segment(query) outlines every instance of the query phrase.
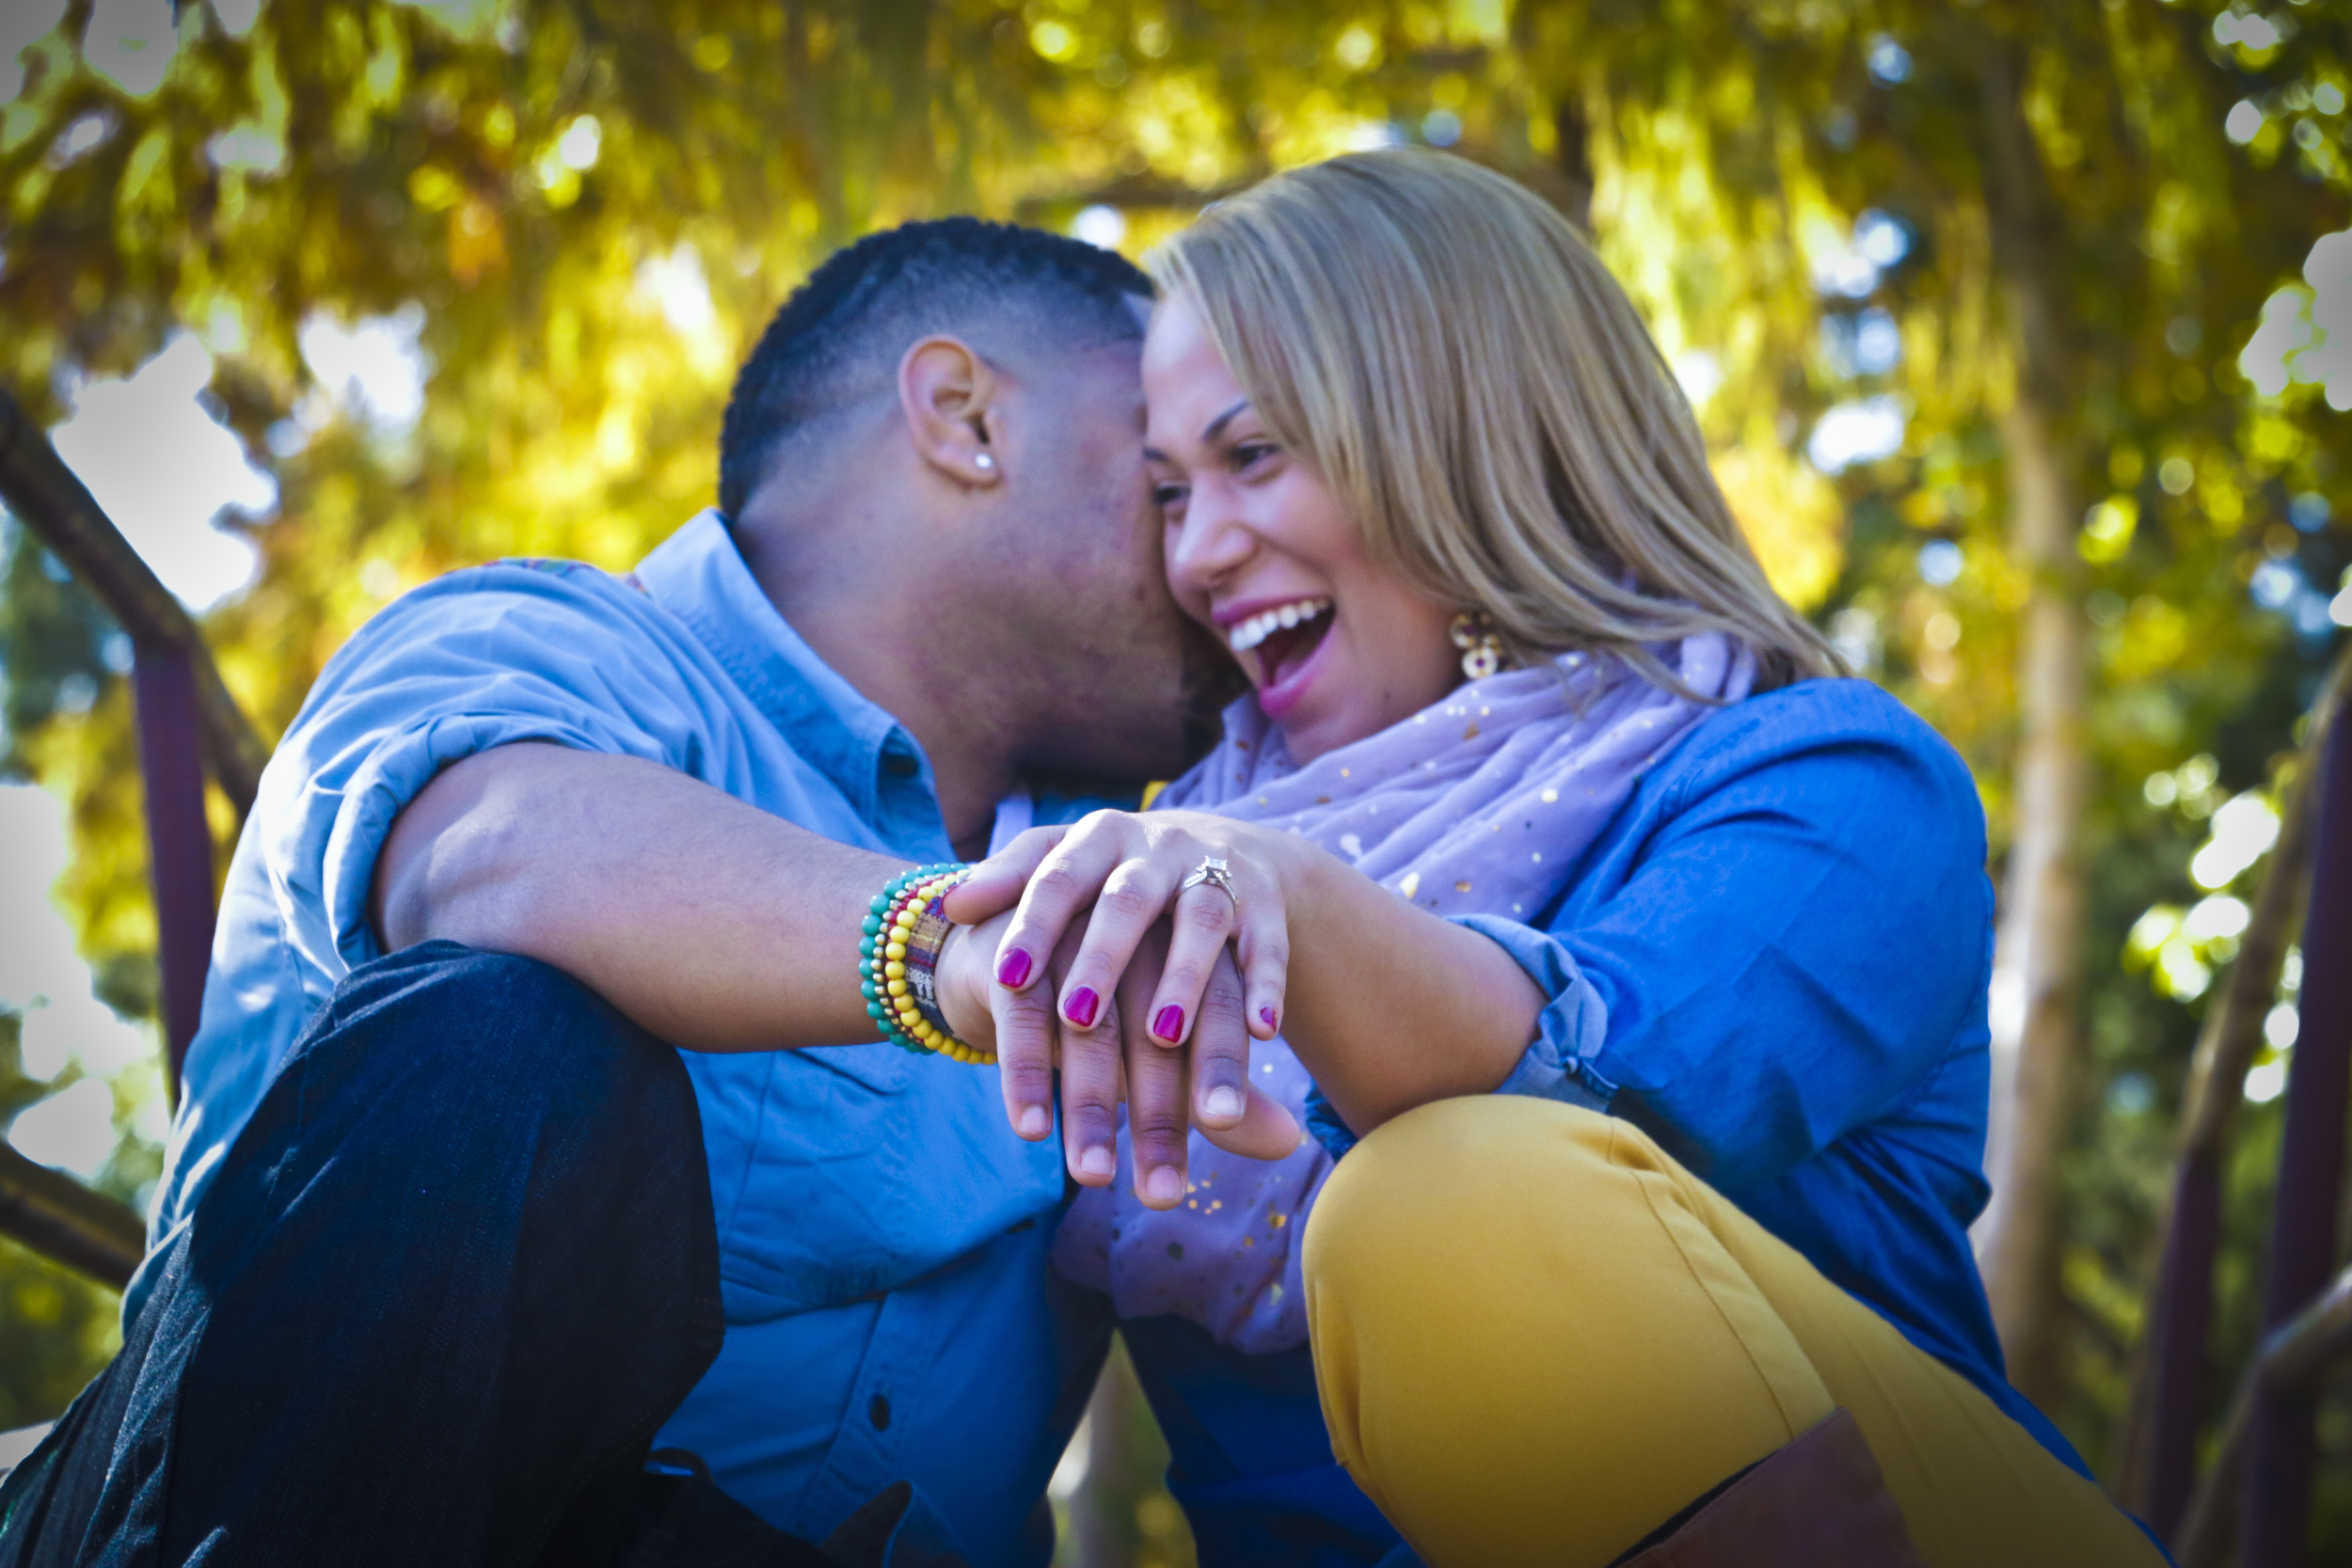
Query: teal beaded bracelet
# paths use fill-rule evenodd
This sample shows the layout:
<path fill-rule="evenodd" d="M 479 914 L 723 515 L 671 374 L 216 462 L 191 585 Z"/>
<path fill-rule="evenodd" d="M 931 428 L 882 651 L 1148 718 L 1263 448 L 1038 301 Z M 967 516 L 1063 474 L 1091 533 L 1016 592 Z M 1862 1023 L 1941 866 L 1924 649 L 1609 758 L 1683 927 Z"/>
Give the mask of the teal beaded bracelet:
<path fill-rule="evenodd" d="M 941 907 L 946 895 L 968 874 L 969 867 L 953 862 L 918 867 L 894 878 L 871 902 L 861 927 L 860 987 L 867 1013 L 887 1040 L 914 1053 L 941 1054 L 972 1064 L 993 1062 L 994 1055 L 959 1039 L 947 1027 L 933 989 L 935 962 L 951 927 Z"/>

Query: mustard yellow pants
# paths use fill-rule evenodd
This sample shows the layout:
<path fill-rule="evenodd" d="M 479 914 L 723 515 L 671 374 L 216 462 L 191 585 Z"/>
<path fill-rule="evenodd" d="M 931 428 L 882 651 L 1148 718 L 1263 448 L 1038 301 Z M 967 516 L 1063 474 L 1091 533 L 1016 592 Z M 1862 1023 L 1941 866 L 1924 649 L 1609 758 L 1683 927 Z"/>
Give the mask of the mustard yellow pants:
<path fill-rule="evenodd" d="M 2158 1565 L 2162 1557 L 2098 1489 L 2064 1466 L 1967 1382 L 1924 1352 L 1621 1120 L 1547 1101 L 1489 1096 L 1428 1104 L 1375 1131 L 1342 1161 L 1319 1199 L 1305 1236 L 1305 1294 L 1323 1406 L 1338 1459 L 1433 1568 L 1605 1565 L 1705 1492 L 1844 1407 L 1859 1423 L 1928 1565 Z"/>

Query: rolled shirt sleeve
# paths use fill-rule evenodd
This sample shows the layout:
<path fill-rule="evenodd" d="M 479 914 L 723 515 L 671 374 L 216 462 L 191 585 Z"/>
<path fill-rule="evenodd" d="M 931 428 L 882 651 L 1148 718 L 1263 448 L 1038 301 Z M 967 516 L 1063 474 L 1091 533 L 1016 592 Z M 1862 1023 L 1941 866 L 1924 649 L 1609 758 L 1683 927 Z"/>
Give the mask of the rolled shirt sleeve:
<path fill-rule="evenodd" d="M 543 567 L 508 563 L 455 574 L 400 600 L 370 623 L 330 664 L 291 728 L 266 778 L 259 821 L 269 825 L 263 853 L 282 927 L 310 972 L 336 979 L 381 952 L 369 917 L 370 888 L 377 857 L 394 818 L 440 770 L 466 757 L 501 745 L 534 741 L 644 759 L 695 774 L 710 726 L 696 722 L 702 699 L 679 672 L 678 638 L 637 603 L 643 595 L 593 568 L 551 562 Z"/>
<path fill-rule="evenodd" d="M 1594 1065 L 1607 1036 L 1608 1011 L 1597 990 L 1585 980 L 1566 944 L 1550 934 L 1508 919 L 1484 915 L 1457 916 L 1455 923 L 1486 936 L 1502 946 L 1549 999 L 1538 1017 L 1535 1037 L 1515 1069 L 1495 1092 L 1553 1099 L 1595 1109 L 1606 1109 L 1616 1089 Z"/>

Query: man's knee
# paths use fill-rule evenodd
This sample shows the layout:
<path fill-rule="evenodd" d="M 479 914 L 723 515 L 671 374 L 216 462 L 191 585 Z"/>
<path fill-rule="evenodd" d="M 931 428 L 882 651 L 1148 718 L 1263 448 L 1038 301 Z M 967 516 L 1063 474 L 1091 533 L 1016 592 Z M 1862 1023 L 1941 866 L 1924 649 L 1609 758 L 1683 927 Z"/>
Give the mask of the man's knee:
<path fill-rule="evenodd" d="M 347 1231 L 383 1229 L 388 1202 L 409 1222 L 512 1227 L 529 1212 L 610 1217 L 647 1203 L 666 1213 L 708 1206 L 704 1148 L 694 1089 L 676 1050 L 653 1038 L 562 971 L 532 959 L 431 942 L 356 969 L 316 1015 L 249 1119 L 199 1216 L 215 1241 L 326 1225 L 338 1207 L 363 1219 L 335 1223 Z M 283 1199 L 321 1180 L 311 1216 L 290 1227 Z M 541 1245 L 561 1243 L 565 1225 L 533 1230 Z"/>
<path fill-rule="evenodd" d="M 444 1114 L 469 1102 L 490 1114 L 515 1114 L 523 1102 L 573 1116 L 614 1100 L 691 1098 L 691 1090 L 674 1050 L 643 1032 L 598 995 L 554 966 L 526 957 L 475 950 L 449 942 L 431 941 L 364 965 L 346 977 L 306 1030 L 288 1067 L 342 1078 L 354 1075 L 373 1080 L 385 1094 L 436 1084 L 463 1085 L 464 1094 L 440 1099 Z"/>
<path fill-rule="evenodd" d="M 354 969 L 339 985 L 310 1030 L 385 1027 L 440 1030 L 463 1028 L 477 1032 L 508 1032 L 510 1026 L 542 1022 L 547 1030 L 513 1029 L 517 1034 L 542 1034 L 593 1022 L 612 1010 L 599 997 L 552 965 L 521 956 L 478 950 L 449 941 L 432 941 L 405 949 Z"/>

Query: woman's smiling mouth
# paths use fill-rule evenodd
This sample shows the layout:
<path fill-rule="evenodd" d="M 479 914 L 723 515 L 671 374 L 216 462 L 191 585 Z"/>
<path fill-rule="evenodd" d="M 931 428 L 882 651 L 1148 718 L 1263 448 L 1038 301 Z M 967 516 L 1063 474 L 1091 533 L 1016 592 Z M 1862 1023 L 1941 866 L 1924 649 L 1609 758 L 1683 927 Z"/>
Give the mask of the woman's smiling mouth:
<path fill-rule="evenodd" d="M 1249 616 L 1231 627 L 1228 632 L 1229 647 L 1237 654 L 1255 647 L 1278 631 L 1294 629 L 1319 617 L 1331 609 L 1331 601 L 1326 596 L 1310 596 L 1267 608 Z"/>
<path fill-rule="evenodd" d="M 1226 629 L 1228 645 L 1260 690 L 1262 706 L 1286 708 L 1297 693 L 1290 689 L 1303 684 L 1296 679 L 1324 642 L 1334 623 L 1333 601 L 1326 595 L 1308 595 L 1263 606 L 1231 623 Z"/>

